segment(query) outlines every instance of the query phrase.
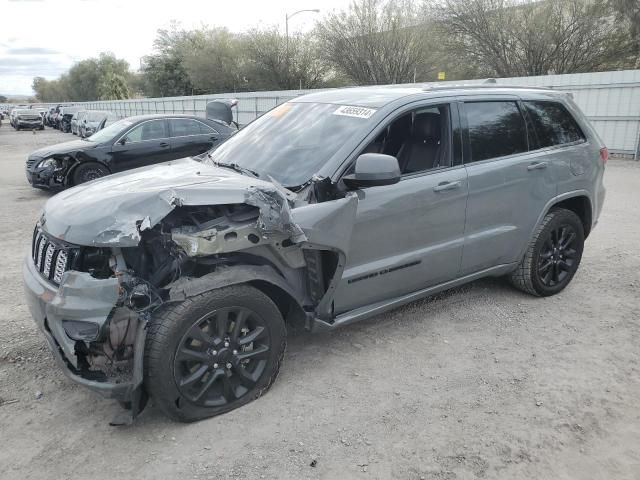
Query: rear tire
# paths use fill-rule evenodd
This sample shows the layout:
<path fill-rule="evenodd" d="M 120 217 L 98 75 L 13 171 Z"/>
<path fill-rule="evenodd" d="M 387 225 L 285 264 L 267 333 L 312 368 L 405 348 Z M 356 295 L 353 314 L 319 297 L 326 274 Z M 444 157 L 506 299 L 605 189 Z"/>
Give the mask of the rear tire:
<path fill-rule="evenodd" d="M 104 166 L 98 163 L 94 162 L 90 162 L 88 163 L 83 163 L 77 166 L 72 175 L 74 185 L 79 185 L 95 179 L 103 177 L 110 174 L 109 170 Z"/>
<path fill-rule="evenodd" d="M 145 388 L 156 405 L 170 418 L 184 422 L 191 422 L 225 413 L 255 400 L 268 390 L 278 374 L 286 346 L 286 328 L 280 312 L 272 300 L 260 290 L 247 285 L 236 285 L 207 292 L 188 298 L 179 304 L 171 305 L 161 310 L 149 324 L 145 352 Z"/>
<path fill-rule="evenodd" d="M 523 258 L 515 271 L 511 273 L 509 280 L 515 287 L 527 293 L 538 296 L 549 296 L 560 292 L 569 284 L 576 272 L 580 263 L 584 246 L 584 228 L 581 220 L 574 212 L 564 209 L 557 209 L 549 212 L 537 228 Z"/>

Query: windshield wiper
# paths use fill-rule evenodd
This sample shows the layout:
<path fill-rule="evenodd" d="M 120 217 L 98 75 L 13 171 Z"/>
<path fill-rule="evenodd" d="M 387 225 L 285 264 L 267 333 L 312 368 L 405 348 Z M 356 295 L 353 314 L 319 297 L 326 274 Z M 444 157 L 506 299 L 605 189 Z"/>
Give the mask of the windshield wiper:
<path fill-rule="evenodd" d="M 245 175 L 248 173 L 255 178 L 259 178 L 260 177 L 259 173 L 253 170 L 241 166 L 236 163 L 227 163 L 217 162 L 212 160 L 214 166 L 228 168 Z"/>

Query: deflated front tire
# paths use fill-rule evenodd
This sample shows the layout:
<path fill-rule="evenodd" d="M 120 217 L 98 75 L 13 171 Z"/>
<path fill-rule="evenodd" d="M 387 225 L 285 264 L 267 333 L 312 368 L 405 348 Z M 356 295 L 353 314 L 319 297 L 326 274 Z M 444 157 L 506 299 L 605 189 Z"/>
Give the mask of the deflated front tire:
<path fill-rule="evenodd" d="M 207 292 L 188 298 L 181 303 L 166 306 L 155 314 L 148 328 L 145 353 L 145 388 L 158 407 L 171 418 L 185 422 L 190 422 L 225 413 L 252 401 L 267 391 L 277 376 L 286 347 L 286 331 L 282 315 L 272 300 L 260 290 L 247 285 L 237 285 Z"/>

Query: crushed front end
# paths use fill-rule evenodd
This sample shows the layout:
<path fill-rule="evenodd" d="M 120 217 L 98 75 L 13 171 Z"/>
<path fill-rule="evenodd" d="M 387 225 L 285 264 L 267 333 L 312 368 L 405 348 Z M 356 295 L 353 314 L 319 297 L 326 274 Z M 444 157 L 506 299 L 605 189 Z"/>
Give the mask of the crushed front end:
<path fill-rule="evenodd" d="M 344 268 L 344 261 L 357 206 L 356 195 L 314 204 L 276 185 L 186 159 L 132 173 L 112 175 L 65 191 L 49 199 L 35 230 L 23 270 L 27 303 L 35 321 L 49 343 L 58 364 L 69 378 L 108 398 L 114 398 L 130 409 L 125 421 L 132 420 L 145 403 L 143 362 L 148 328 L 153 326 L 158 311 L 203 293 L 232 285 L 251 284 L 273 298 L 286 318 L 303 320 L 310 329 L 314 318 L 331 321 L 332 294 Z"/>
<path fill-rule="evenodd" d="M 107 398 L 112 398 L 124 404 L 138 403 L 143 376 L 142 367 L 145 333 L 149 307 L 159 301 L 150 296 L 149 287 L 117 272 L 119 249 L 74 246 L 51 237 L 38 225 L 34 232 L 30 254 L 25 257 L 23 273 L 26 298 L 31 315 L 47 340 L 57 362 L 68 377 Z"/>
<path fill-rule="evenodd" d="M 42 158 L 32 154 L 28 158 L 25 167 L 25 172 L 27 180 L 33 187 L 43 189 L 51 189 L 55 190 L 64 188 L 67 174 L 71 167 L 76 162 L 69 156 L 61 158 L 55 157 Z"/>

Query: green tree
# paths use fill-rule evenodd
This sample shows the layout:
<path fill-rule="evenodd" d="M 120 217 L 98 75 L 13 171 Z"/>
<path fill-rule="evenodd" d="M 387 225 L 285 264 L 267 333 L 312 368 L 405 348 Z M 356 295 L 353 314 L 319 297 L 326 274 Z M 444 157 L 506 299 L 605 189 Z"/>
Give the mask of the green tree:
<path fill-rule="evenodd" d="M 54 80 L 47 80 L 42 77 L 35 77 L 32 84 L 32 88 L 36 93 L 36 97 L 42 102 L 71 101 L 87 101 L 96 100 L 104 96 L 100 90 L 102 84 L 110 85 L 114 82 L 113 78 L 118 78 L 117 82 L 124 82 L 125 89 L 119 88 L 119 94 L 126 94 L 128 99 L 130 90 L 129 85 L 133 77 L 128 68 L 128 64 L 125 60 L 116 58 L 112 53 L 100 53 L 98 57 L 83 60 L 77 63 L 66 73 Z"/>
<path fill-rule="evenodd" d="M 263 30 L 253 29 L 245 35 L 243 41 L 243 50 L 246 58 L 244 68 L 244 78 L 249 89 L 254 90 L 268 89 L 317 88 L 329 85 L 336 86 L 344 83 L 344 79 L 340 78 L 332 67 L 330 63 L 325 60 L 321 54 L 316 36 L 312 34 L 290 36 L 288 45 L 285 37 L 275 28 Z"/>
<path fill-rule="evenodd" d="M 609 0 L 609 4 L 615 13 L 616 19 L 626 34 L 625 45 L 626 51 L 623 48 L 617 58 L 623 61 L 617 66 L 620 68 L 628 68 L 635 69 L 640 68 L 640 1 L 636 0 Z"/>
<path fill-rule="evenodd" d="M 556 0 L 552 1 L 512 0 L 444 0 L 439 8 L 442 30 L 447 33 L 445 45 L 450 49 L 450 53 L 464 61 L 480 66 L 488 74 L 504 77 L 585 72 L 607 68 L 613 58 L 618 57 L 623 35 L 615 25 L 611 10 L 605 2 L 598 0 Z"/>
<path fill-rule="evenodd" d="M 193 86 L 184 65 L 184 61 L 186 54 L 192 45 L 191 33 L 178 29 L 174 23 L 169 30 L 163 29 L 158 30 L 154 45 L 155 53 L 143 58 L 142 78 L 142 90 L 145 95 L 153 97 L 189 95 L 193 93 Z"/>
<path fill-rule="evenodd" d="M 47 102 L 66 101 L 70 99 L 67 87 L 68 83 L 66 75 L 62 75 L 59 79 L 53 80 L 47 80 L 42 77 L 35 77 L 32 83 L 32 88 L 36 94 L 36 98 L 40 101 Z"/>
<path fill-rule="evenodd" d="M 0 103 L 7 103 L 8 99 L 6 96 L 0 95 Z"/>
<path fill-rule="evenodd" d="M 107 72 L 98 87 L 99 95 L 100 100 L 121 100 L 130 98 L 130 93 L 126 78 L 120 74 L 112 72 Z"/>
<path fill-rule="evenodd" d="M 230 32 L 225 28 L 206 28 L 190 32 L 189 39 L 190 48 L 184 50 L 183 66 L 193 87 L 194 93 L 211 93 L 230 92 L 238 90 L 241 80 L 242 53 L 239 45 L 238 36 Z"/>
<path fill-rule="evenodd" d="M 388 84 L 408 82 L 423 77 L 432 51 L 423 27 L 424 19 L 420 10 L 413 0 L 354 0 L 347 10 L 329 14 L 324 20 L 318 23 L 316 32 L 324 58 L 338 70 L 359 84 Z"/>

